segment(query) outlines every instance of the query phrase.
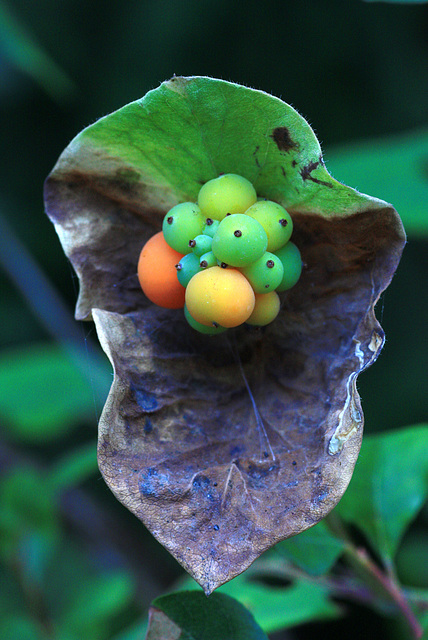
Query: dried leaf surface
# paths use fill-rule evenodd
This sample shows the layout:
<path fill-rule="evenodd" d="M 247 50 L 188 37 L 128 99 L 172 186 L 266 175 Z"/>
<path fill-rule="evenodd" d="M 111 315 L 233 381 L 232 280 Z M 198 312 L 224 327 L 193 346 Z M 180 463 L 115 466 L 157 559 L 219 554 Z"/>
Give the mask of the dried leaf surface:
<path fill-rule="evenodd" d="M 348 485 L 361 444 L 363 417 L 355 384 L 358 373 L 374 361 L 383 343 L 383 332 L 374 315 L 373 306 L 396 270 L 404 242 L 404 232 L 395 210 L 387 204 L 354 191 L 331 178 L 323 164 L 319 145 L 310 127 L 291 107 L 267 94 L 209 78 L 174 78 L 140 100 L 105 118 L 83 131 L 67 148 L 46 183 L 46 207 L 80 279 L 81 287 L 76 315 L 79 319 L 93 316 L 102 345 L 114 366 L 115 378 L 99 426 L 99 465 L 108 485 L 208 592 L 243 571 L 257 556 L 272 545 L 315 524 L 335 506 Z M 211 338 L 194 333 L 179 311 L 163 310 L 148 303 L 138 286 L 136 266 L 141 245 L 159 229 L 165 212 L 177 202 L 196 199 L 200 185 L 221 172 L 241 173 L 254 183 L 259 194 L 282 203 L 292 213 L 294 225 L 293 241 L 299 246 L 305 266 L 300 282 L 282 297 L 281 313 L 275 322 L 262 330 L 245 326 Z"/>

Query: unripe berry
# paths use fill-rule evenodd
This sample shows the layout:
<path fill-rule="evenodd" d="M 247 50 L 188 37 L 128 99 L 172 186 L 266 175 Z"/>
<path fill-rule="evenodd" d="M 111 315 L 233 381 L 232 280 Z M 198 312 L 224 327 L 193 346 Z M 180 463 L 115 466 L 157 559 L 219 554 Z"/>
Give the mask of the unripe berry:
<path fill-rule="evenodd" d="M 257 201 L 257 194 L 252 184 L 248 180 L 241 176 L 234 174 L 224 174 L 216 178 L 205 183 L 201 189 L 198 196 L 198 204 L 204 214 L 208 217 L 212 219 L 222 220 L 227 214 L 243 213 L 253 204 Z"/>

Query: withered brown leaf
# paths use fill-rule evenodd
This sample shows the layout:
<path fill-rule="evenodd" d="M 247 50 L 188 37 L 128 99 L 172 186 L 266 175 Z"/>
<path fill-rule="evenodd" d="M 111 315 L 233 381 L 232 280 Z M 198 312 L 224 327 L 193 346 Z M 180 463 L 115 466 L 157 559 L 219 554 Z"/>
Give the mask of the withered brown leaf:
<path fill-rule="evenodd" d="M 106 481 L 119 500 L 135 513 L 208 593 L 246 569 L 266 548 L 315 524 L 337 504 L 349 483 L 361 444 L 363 416 L 356 386 L 357 374 L 375 360 L 384 342 L 383 332 L 374 315 L 374 305 L 390 281 L 400 259 L 405 237 L 399 217 L 390 205 L 361 194 L 335 181 L 325 170 L 315 136 L 307 123 L 289 106 L 266 94 L 208 78 L 175 78 L 147 96 L 89 127 L 68 146 L 45 184 L 46 211 L 55 224 L 64 247 L 79 276 L 81 286 L 76 317 L 94 319 L 101 344 L 114 365 L 114 381 L 99 424 L 99 465 Z M 232 171 L 251 179 L 260 195 L 279 201 L 292 213 L 294 225 L 293 240 L 300 249 L 305 267 L 297 286 L 283 294 L 280 316 L 263 330 L 245 325 L 215 337 L 199 335 L 188 326 L 181 311 L 162 309 L 149 303 L 137 284 L 136 267 L 142 244 L 157 231 L 168 208 L 181 201 L 196 200 L 199 185 L 222 172 Z M 211 118 L 220 117 L 221 127 Z"/>

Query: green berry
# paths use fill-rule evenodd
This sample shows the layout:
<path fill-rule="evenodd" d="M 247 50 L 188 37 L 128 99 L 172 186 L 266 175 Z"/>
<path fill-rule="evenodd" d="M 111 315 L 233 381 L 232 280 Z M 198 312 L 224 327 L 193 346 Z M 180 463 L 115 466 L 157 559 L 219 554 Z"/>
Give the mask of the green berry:
<path fill-rule="evenodd" d="M 202 230 L 203 235 L 208 235 L 212 237 L 214 236 L 220 223 L 220 221 L 207 217 L 209 218 L 206 218 L 205 224 Z"/>
<path fill-rule="evenodd" d="M 196 203 L 186 202 L 174 206 L 165 216 L 163 221 L 162 228 L 165 240 L 170 247 L 182 254 L 190 253 L 189 241 L 202 232 L 202 229 L 205 223 L 205 217 Z"/>
<path fill-rule="evenodd" d="M 281 260 L 284 270 L 283 278 L 276 290 L 281 292 L 291 288 L 296 284 L 300 277 L 302 269 L 302 264 L 300 252 L 296 245 L 291 242 L 289 242 L 283 247 L 274 253 Z"/>
<path fill-rule="evenodd" d="M 204 184 L 199 193 L 198 198 L 198 204 L 205 215 L 213 219 L 222 220 L 229 213 L 234 214 L 239 213 L 243 213 L 253 204 L 257 201 L 257 194 L 252 184 L 246 179 L 238 175 L 237 174 L 224 174 Z"/>
<path fill-rule="evenodd" d="M 180 283 L 183 287 L 187 287 L 188 283 L 193 276 L 201 270 L 200 265 L 200 261 L 199 257 L 192 253 L 183 256 L 180 261 L 176 266 L 177 272 L 177 276 Z"/>
<path fill-rule="evenodd" d="M 202 234 L 197 236 L 189 242 L 189 246 L 190 246 L 194 254 L 198 257 L 207 252 L 211 251 L 212 243 L 212 237 L 204 234 Z"/>
<path fill-rule="evenodd" d="M 184 314 L 187 321 L 192 328 L 204 334 L 214 335 L 222 333 L 227 330 L 226 328 L 214 323 L 209 326 L 204 325 L 194 319 L 190 314 L 188 310 L 186 304 L 184 307 Z"/>
<path fill-rule="evenodd" d="M 215 254 L 211 251 L 210 251 L 200 256 L 200 267 L 204 269 L 212 267 L 217 265 L 217 260 Z"/>
<path fill-rule="evenodd" d="M 243 267 L 250 264 L 259 258 L 265 253 L 267 246 L 267 235 L 261 224 L 254 219 L 244 214 L 236 214 L 225 217 L 221 222 L 214 236 L 212 244 L 212 250 L 219 261 L 235 267 Z"/>
<path fill-rule="evenodd" d="M 284 271 L 281 260 L 275 255 L 269 252 L 265 252 L 263 256 L 248 266 L 240 269 L 243 274 L 250 283 L 255 293 L 267 293 L 276 289 L 282 280 Z"/>
<path fill-rule="evenodd" d="M 262 225 L 266 232 L 268 237 L 268 243 L 267 250 L 273 252 L 285 245 L 290 238 L 293 230 L 293 222 L 288 212 L 280 204 L 267 200 L 261 200 L 249 208 L 245 213 L 258 221 Z"/>

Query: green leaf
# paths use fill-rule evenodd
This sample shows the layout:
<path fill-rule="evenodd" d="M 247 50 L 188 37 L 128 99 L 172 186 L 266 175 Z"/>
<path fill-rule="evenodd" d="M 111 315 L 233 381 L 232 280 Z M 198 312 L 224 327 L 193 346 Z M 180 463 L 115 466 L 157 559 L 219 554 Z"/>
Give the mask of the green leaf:
<path fill-rule="evenodd" d="M 388 433 L 370 436 L 364 439 L 353 477 L 348 489 L 336 510 L 344 520 L 357 526 L 364 532 L 373 546 L 387 562 L 391 561 L 396 552 L 403 534 L 422 506 L 426 497 L 428 489 L 428 425 L 419 425 Z"/>
<path fill-rule="evenodd" d="M 0 637 L 4 640 L 45 640 L 46 637 L 39 626 L 27 613 L 23 612 L 20 614 L 7 614 L 0 623 Z"/>
<path fill-rule="evenodd" d="M 125 629 L 121 630 L 120 634 L 115 635 L 113 640 L 141 640 L 145 638 L 148 626 L 148 621 L 147 617 L 143 617 L 145 618 L 139 620 Z"/>
<path fill-rule="evenodd" d="M 19 562 L 26 578 L 31 582 L 42 583 L 46 568 L 55 551 L 59 538 L 59 524 L 53 494 L 44 476 L 27 466 L 25 469 L 16 469 L 1 479 L 0 486 L 0 552 L 7 562 Z"/>
<path fill-rule="evenodd" d="M 101 631 L 113 616 L 120 612 L 129 605 L 134 595 L 135 586 L 130 575 L 121 571 L 113 571 L 104 573 L 92 578 L 87 577 L 82 583 L 77 597 L 70 601 L 67 609 L 62 617 L 62 623 L 66 629 L 73 632 L 78 637 L 87 638 L 92 637 L 97 638 L 101 636 Z"/>
<path fill-rule="evenodd" d="M 428 200 L 428 131 L 427 129 L 401 135 L 355 143 L 349 143 L 342 147 L 332 148 L 325 153 L 326 162 L 331 173 L 338 179 L 345 182 L 366 193 L 376 193 L 380 198 L 393 203 L 401 218 L 408 234 L 417 237 L 428 237 L 428 216 L 426 204 Z"/>
<path fill-rule="evenodd" d="M 3 2 L 0 2 L 0 39 L 6 54 L 15 65 L 30 76 L 56 101 L 63 102 L 72 97 L 76 92 L 77 87 L 72 80 L 60 66 L 56 63 L 36 40 L 32 34 L 13 16 Z"/>
<path fill-rule="evenodd" d="M 96 561 L 96 557 L 89 557 L 86 551 L 69 539 L 63 538 L 48 569 L 44 587 L 46 602 L 58 629 L 58 635 L 61 640 L 65 639 L 84 638 L 88 640 L 97 640 L 108 637 L 114 619 L 132 605 L 135 597 L 135 584 L 132 574 L 122 569 L 104 570 Z"/>
<path fill-rule="evenodd" d="M 223 593 L 215 593 L 208 597 L 199 591 L 188 591 L 175 593 L 158 598 L 154 600 L 150 611 L 149 624 L 146 640 L 226 640 L 267 640 L 267 636 L 257 624 L 251 614 L 238 602 Z"/>
<path fill-rule="evenodd" d="M 99 473 L 98 469 L 96 453 L 96 442 L 90 441 L 66 454 L 58 460 L 56 462 L 51 469 L 49 475 L 49 480 L 51 485 L 57 492 L 77 485 L 92 476 Z"/>
<path fill-rule="evenodd" d="M 318 524 L 294 537 L 288 539 L 280 543 L 274 548 L 274 552 L 286 557 L 290 561 L 311 575 L 321 575 L 329 571 L 341 554 L 345 546 L 343 541 L 331 534 L 322 520 Z"/>
<path fill-rule="evenodd" d="M 13 569 L 6 566 L 6 564 L 0 562 L 0 582 L 1 586 L 0 609 L 0 620 L 5 620 L 7 615 L 18 613 L 25 610 L 26 604 L 24 595 L 18 584 L 16 574 Z"/>
<path fill-rule="evenodd" d="M 257 623 L 267 633 L 272 633 L 279 630 L 314 621 L 321 621 L 341 617 L 341 611 L 338 606 L 329 599 L 329 592 L 325 587 L 307 580 L 296 579 L 287 586 L 269 586 L 264 580 L 272 575 L 277 578 L 276 570 L 272 573 L 271 565 L 266 566 L 256 561 L 248 570 L 220 587 L 216 592 L 226 594 L 240 602 L 254 617 Z M 195 588 L 195 582 L 190 578 L 185 578 L 179 588 L 186 589 Z"/>
<path fill-rule="evenodd" d="M 365 0 L 363 1 L 370 2 L 385 2 L 395 4 L 423 4 L 427 2 L 427 0 Z"/>
<path fill-rule="evenodd" d="M 308 581 L 296 580 L 290 586 L 283 588 L 269 586 L 253 579 L 248 579 L 247 575 L 243 574 L 219 588 L 222 593 L 226 593 L 240 601 L 253 615 L 258 624 L 268 633 L 291 627 L 308 622 L 325 620 L 337 618 L 341 615 L 340 610 L 329 598 L 327 589 Z"/>
<path fill-rule="evenodd" d="M 196 201 L 201 185 L 223 172 L 237 173 L 251 181 L 259 195 L 281 202 L 286 209 L 319 213 L 324 216 L 349 214 L 367 207 L 367 197 L 333 179 L 324 166 L 320 145 L 310 125 L 292 107 L 273 96 L 238 85 L 204 77 L 190 78 L 178 77 L 166 82 L 142 98 L 99 120 L 79 134 L 61 157 L 58 169 L 71 169 L 75 162 L 75 156 L 79 157 L 79 172 L 94 176 L 101 171 L 92 153 L 96 150 L 109 160 L 108 172 L 115 172 L 116 184 L 109 185 L 134 199 L 144 178 L 143 202 L 167 209 L 179 202 Z"/>
<path fill-rule="evenodd" d="M 402 584 L 423 588 L 428 586 L 428 537 L 424 529 L 418 531 L 415 527 L 415 531 L 410 530 L 400 545 L 395 561 L 398 576 Z"/>
<path fill-rule="evenodd" d="M 0 357 L 0 416 L 12 437 L 32 442 L 46 441 L 61 437 L 65 432 L 83 421 L 93 421 L 95 417 L 93 395 L 90 386 L 60 347 L 50 343 L 45 343 L 4 351 Z"/>

